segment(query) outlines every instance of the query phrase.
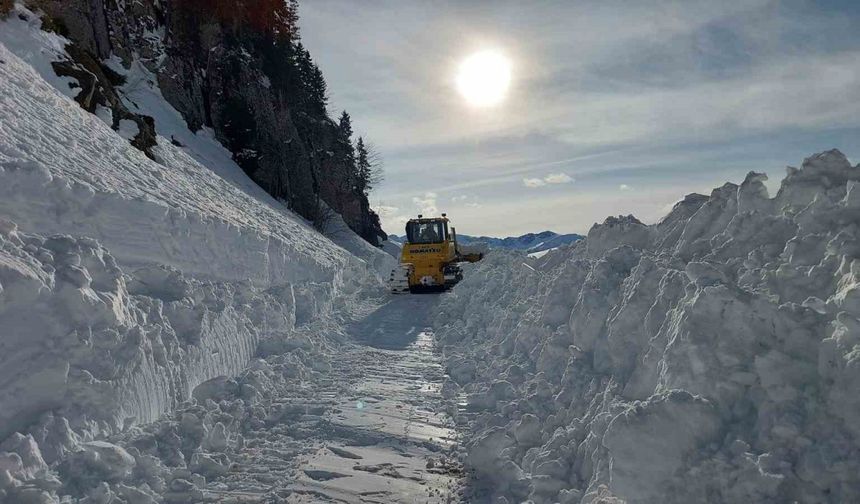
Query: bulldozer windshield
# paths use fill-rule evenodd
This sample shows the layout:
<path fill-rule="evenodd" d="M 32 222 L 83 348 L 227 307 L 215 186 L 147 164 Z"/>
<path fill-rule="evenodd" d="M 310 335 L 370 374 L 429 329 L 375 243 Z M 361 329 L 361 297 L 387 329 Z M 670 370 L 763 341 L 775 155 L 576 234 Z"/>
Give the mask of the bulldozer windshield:
<path fill-rule="evenodd" d="M 443 221 L 438 221 L 422 222 L 414 221 L 408 223 L 406 229 L 407 236 L 409 244 L 426 244 L 443 242 L 446 238 L 446 227 Z"/>

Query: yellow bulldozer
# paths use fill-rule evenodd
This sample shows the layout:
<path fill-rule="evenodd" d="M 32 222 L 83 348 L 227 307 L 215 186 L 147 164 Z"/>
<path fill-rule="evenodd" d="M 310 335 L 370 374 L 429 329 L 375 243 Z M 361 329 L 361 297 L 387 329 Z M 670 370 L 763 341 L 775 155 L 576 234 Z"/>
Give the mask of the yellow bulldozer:
<path fill-rule="evenodd" d="M 392 271 L 389 283 L 393 293 L 439 291 L 448 290 L 464 278 L 459 263 L 476 262 L 483 258 L 483 253 L 462 253 L 458 245 L 455 228 L 449 226 L 447 215 L 443 213 L 440 217 L 426 218 L 419 214 L 417 219 L 410 219 L 406 226 L 406 241 L 403 243 L 399 267 Z"/>

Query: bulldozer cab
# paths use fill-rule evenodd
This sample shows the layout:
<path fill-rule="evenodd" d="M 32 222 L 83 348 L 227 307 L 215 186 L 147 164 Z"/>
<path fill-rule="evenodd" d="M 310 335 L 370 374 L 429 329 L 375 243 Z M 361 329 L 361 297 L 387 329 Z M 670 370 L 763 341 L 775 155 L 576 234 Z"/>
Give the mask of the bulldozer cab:
<path fill-rule="evenodd" d="M 449 240 L 448 223 L 447 219 L 426 219 L 420 218 L 411 220 L 407 223 L 406 228 L 407 242 L 410 244 L 432 244 L 445 242 Z"/>

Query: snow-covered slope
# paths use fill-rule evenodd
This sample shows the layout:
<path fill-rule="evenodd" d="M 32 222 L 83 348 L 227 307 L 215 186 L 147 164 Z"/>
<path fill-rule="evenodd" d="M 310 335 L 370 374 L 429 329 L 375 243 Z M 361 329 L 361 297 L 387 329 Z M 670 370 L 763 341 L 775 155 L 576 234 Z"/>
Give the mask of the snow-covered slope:
<path fill-rule="evenodd" d="M 156 115 L 158 132 L 180 138 L 184 148 L 161 136 L 150 160 L 96 115 L 88 114 L 73 101 L 69 80 L 55 78 L 49 62 L 63 57 L 63 38 L 40 31 L 37 17 L 17 6 L 24 19 L 14 15 L 0 25 L 0 352 L 0 439 L 36 420 L 43 411 L 60 411 L 79 432 L 115 432 L 135 423 L 148 422 L 185 400 L 197 385 L 214 377 L 239 373 L 265 338 L 286 338 L 296 327 L 347 303 L 360 290 L 372 293 L 382 289 L 377 270 L 387 273 L 392 259 L 344 229 L 336 234 L 340 247 L 251 184 L 229 157 L 205 131 L 195 135 L 181 128 L 177 113 L 162 101 L 152 83 L 136 81 L 134 98 Z"/>
<path fill-rule="evenodd" d="M 143 73 L 136 76 L 133 97 L 156 115 L 156 129 L 187 142 L 187 150 L 174 146 L 164 137 L 154 150 L 158 163 L 129 148 L 127 141 L 47 84 L 29 65 L 23 65 L 4 49 L 3 84 L 2 130 L 4 141 L 2 160 L 8 182 L 1 186 L 3 214 L 26 229 L 84 234 L 100 240 L 125 262 L 146 263 L 153 258 L 189 273 L 229 280 L 249 280 L 262 285 L 298 279 L 332 280 L 345 262 L 354 260 L 250 182 L 220 146 L 205 133 L 194 135 L 177 125 L 178 114 L 161 100 Z M 44 51 L 42 40 L 49 36 L 37 30 L 34 17 L 27 30 L 3 31 L 4 37 L 31 37 L 30 44 L 17 43 L 20 50 L 37 63 L 33 48 Z M 18 26 L 26 23 L 14 17 L 4 24 Z M 192 240 L 177 238 L 194 232 L 202 239 Z M 50 65 L 35 64 L 42 72 L 52 72 Z M 47 74 L 61 90 L 66 84 Z M 367 257 L 378 254 L 372 247 L 366 246 Z M 118 212 L 111 209 L 112 204 L 123 207 Z M 218 250 L 205 250 L 212 243 Z M 58 57 L 43 53 L 42 58 Z"/>
<path fill-rule="evenodd" d="M 444 389 L 451 396 L 466 393 L 471 430 L 467 463 L 475 472 L 476 500 L 499 497 L 498 502 L 630 502 L 858 502 L 860 491 L 860 309 L 860 167 L 852 167 L 841 153 L 832 150 L 806 159 L 800 169 L 790 168 L 776 197 L 769 199 L 761 174 L 750 173 L 741 185 L 727 184 L 707 196 L 689 195 L 657 225 L 647 226 L 630 216 L 614 218 L 592 228 L 585 241 L 534 260 L 499 251 L 467 269 L 464 280 L 442 303 L 436 319 L 451 380 Z"/>

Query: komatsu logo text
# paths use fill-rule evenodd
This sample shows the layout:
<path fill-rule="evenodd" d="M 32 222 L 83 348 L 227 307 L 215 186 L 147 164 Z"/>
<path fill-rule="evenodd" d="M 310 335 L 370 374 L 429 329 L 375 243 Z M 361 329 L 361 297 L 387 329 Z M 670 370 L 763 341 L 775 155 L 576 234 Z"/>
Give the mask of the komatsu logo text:
<path fill-rule="evenodd" d="M 443 249 L 439 248 L 421 247 L 423 248 L 410 248 L 408 252 L 418 254 L 425 253 L 438 253 L 442 251 L 442 250 Z"/>

